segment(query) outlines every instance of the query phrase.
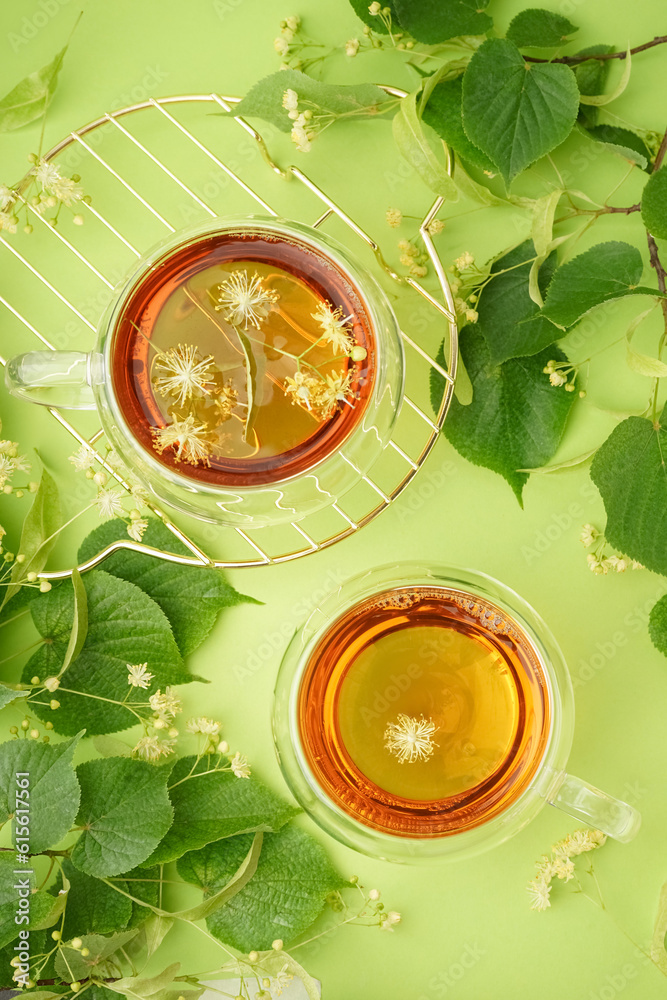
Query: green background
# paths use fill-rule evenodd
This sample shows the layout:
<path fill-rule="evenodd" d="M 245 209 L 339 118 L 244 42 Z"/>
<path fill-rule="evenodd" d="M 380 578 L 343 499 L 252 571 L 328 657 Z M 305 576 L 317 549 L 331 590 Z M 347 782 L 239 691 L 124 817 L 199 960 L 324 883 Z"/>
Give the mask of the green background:
<path fill-rule="evenodd" d="M 186 689 L 186 710 L 220 717 L 230 745 L 248 754 L 256 772 L 277 789 L 284 789 L 271 746 L 270 697 L 286 637 L 331 584 L 368 566 L 396 559 L 435 560 L 485 571 L 521 593 L 549 623 L 568 660 L 575 684 L 577 725 L 570 765 L 572 772 L 639 807 L 643 828 L 632 845 L 608 844 L 594 859 L 608 913 L 557 885 L 551 911 L 531 913 L 524 888 L 537 858 L 577 823 L 549 807 L 510 843 L 476 859 L 434 867 L 397 867 L 359 856 L 330 840 L 326 844 L 342 872 L 381 889 L 388 908 L 400 910 L 404 921 L 392 934 L 348 926 L 294 954 L 323 984 L 327 1000 L 398 997 L 420 1000 L 452 995 L 463 1000 L 508 1000 L 524 996 L 651 1000 L 665 994 L 664 978 L 631 945 L 648 945 L 660 887 L 667 876 L 664 747 L 667 664 L 650 643 L 646 629 L 649 610 L 666 588 L 662 579 L 646 571 L 597 578 L 588 571 L 578 535 L 584 521 L 604 526 L 604 510 L 585 468 L 530 479 L 522 512 L 504 480 L 467 463 L 442 438 L 412 485 L 391 508 L 362 532 L 324 552 L 283 566 L 233 572 L 234 586 L 266 603 L 229 611 L 188 665 L 213 682 L 202 695 Z M 150 95 L 210 92 L 239 94 L 280 64 L 271 46 L 281 17 L 299 13 L 310 36 L 336 45 L 359 33 L 360 25 L 344 0 L 299 0 L 291 7 L 269 0 L 191 0 L 186 4 L 117 0 L 113 4 L 89 2 L 71 46 L 46 131 L 47 145 L 101 113 Z M 397 159 L 388 122 L 334 128 L 297 162 L 377 235 L 393 260 L 397 236 L 383 221 L 389 205 L 420 216 L 430 204 L 430 194 Z M 620 337 L 638 306 L 621 304 L 600 313 L 572 336 L 577 359 L 612 345 L 592 362 L 587 399 L 576 408 L 558 458 L 576 456 L 600 443 L 616 423 L 609 410 L 643 409 L 649 382 L 627 371 Z M 6 2 L 0 44 L 0 92 L 48 60 L 66 39 L 78 11 L 73 2 Z M 607 0 L 570 0 L 553 6 L 580 26 L 577 43 L 639 44 L 664 30 L 660 0 L 630 6 Z M 67 469 L 70 441 L 41 410 L 8 398 L 2 389 L 3 436 L 40 449 L 47 467 L 56 474 L 72 514 L 91 491 Z M 467 249 L 483 260 L 528 233 L 529 217 L 513 210 L 475 211 L 461 204 L 437 243 L 446 262 Z M 612 107 L 615 113 L 647 128 L 664 129 L 665 54 L 659 47 L 636 58 L 630 88 Z M 611 154 L 587 155 L 573 139 L 559 158 L 573 186 L 604 197 L 627 167 Z M 369 79 L 410 88 L 412 80 L 398 55 L 375 53 L 350 61 L 339 55 L 326 64 L 323 78 L 348 82 Z M 10 184 L 24 172 L 27 153 L 38 144 L 38 126 L 0 139 L 0 179 Z M 215 967 L 215 948 L 193 932 L 181 932 L 173 947 L 192 972 Z M 623 238 L 645 247 L 639 220 L 607 218 L 581 240 L 578 250 L 602 239 Z M 4 355 L 33 344 L 3 312 L 0 339 Z M 19 301 L 26 292 L 3 251 L 0 293 Z M 501 32 L 523 4 L 513 0 L 492 0 L 490 9 Z M 71 565 L 81 527 L 60 544 L 53 563 Z M 66 283 L 57 246 L 46 245 L 43 266 Z M 19 500 L 4 498 L 0 520 L 9 530 L 18 525 Z M 617 204 L 636 202 L 641 184 L 631 178 L 617 197 Z M 63 317 L 44 315 L 38 321 L 51 333 L 65 330 Z M 149 223 L 129 214 L 124 220 L 146 242 Z M 75 326 L 65 334 L 67 343 L 83 347 L 89 334 Z M 283 164 L 297 156 L 281 138 L 274 146 Z M 205 123 L 210 138 L 230 126 L 212 118 Z M 636 341 L 638 349 L 649 351 L 654 327 Z M 247 171 L 259 178 L 264 167 L 248 155 Z M 553 183 L 548 165 L 538 164 L 538 175 Z M 4 669 L 14 678 L 23 656 Z M 244 210 L 229 194 L 231 211 Z M 301 218 L 314 220 L 312 203 Z M 225 535 L 214 540 L 224 552 Z M 239 143 L 241 172 L 246 159 Z"/>

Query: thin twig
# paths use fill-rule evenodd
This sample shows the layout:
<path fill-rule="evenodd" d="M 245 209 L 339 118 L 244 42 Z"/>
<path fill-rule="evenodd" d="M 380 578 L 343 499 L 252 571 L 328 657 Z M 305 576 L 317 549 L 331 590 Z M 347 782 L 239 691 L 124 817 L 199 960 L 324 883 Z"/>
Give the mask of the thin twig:
<path fill-rule="evenodd" d="M 570 65 L 575 65 L 592 59 L 597 60 L 608 60 L 617 59 L 624 60 L 628 54 L 625 50 L 611 53 L 604 53 L 593 55 L 584 55 L 564 56 L 552 59 L 524 56 L 524 60 L 528 62 L 541 63 L 562 63 Z M 655 36 L 651 41 L 644 43 L 629 50 L 630 54 L 633 55 L 661 44 L 667 43 L 667 35 Z"/>

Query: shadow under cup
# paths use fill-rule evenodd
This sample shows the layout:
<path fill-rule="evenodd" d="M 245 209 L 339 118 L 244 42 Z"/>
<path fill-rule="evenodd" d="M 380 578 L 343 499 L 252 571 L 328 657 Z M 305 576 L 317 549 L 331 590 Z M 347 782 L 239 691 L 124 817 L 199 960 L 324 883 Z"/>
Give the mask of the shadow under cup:
<path fill-rule="evenodd" d="M 538 771 L 550 736 L 551 710 L 549 684 L 535 646 L 521 626 L 490 600 L 445 587 L 407 586 L 380 592 L 354 605 L 330 625 L 308 657 L 297 694 L 298 731 L 304 757 L 317 783 L 338 807 L 356 821 L 374 830 L 404 838 L 440 838 L 462 833 L 503 814 L 529 786 Z"/>

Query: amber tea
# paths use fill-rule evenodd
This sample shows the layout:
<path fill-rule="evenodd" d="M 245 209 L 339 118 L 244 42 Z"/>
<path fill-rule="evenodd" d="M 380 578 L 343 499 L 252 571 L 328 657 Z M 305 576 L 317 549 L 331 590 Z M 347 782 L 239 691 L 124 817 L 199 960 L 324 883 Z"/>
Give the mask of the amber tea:
<path fill-rule="evenodd" d="M 550 721 L 548 683 L 534 648 L 520 626 L 490 601 L 445 587 L 415 586 L 386 591 L 351 608 L 332 625 L 313 651 L 305 670 L 298 695 L 298 726 L 307 761 L 319 785 L 344 811 L 369 827 L 406 838 L 444 836 L 480 825 L 505 810 L 531 783 L 547 746 Z"/>
<path fill-rule="evenodd" d="M 180 248 L 153 267 L 131 294 L 116 326 L 112 350 L 112 381 L 120 408 L 133 434 L 154 458 L 183 475 L 214 485 L 250 486 L 280 481 L 304 473 L 341 446 L 357 424 L 372 391 L 375 374 L 374 334 L 363 301 L 347 277 L 320 251 L 293 238 L 246 230 L 210 235 Z"/>

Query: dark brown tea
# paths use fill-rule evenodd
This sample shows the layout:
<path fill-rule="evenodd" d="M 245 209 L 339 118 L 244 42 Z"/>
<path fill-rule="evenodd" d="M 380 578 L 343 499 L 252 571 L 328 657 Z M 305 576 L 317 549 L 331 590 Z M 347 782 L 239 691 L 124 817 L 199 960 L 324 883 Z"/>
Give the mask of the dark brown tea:
<path fill-rule="evenodd" d="M 548 684 L 535 650 L 520 626 L 489 601 L 448 588 L 416 586 L 394 589 L 370 598 L 343 614 L 320 640 L 307 665 L 299 690 L 298 715 L 301 739 L 310 768 L 323 789 L 345 811 L 365 825 L 397 836 L 416 837 L 444 836 L 480 825 L 505 810 L 530 784 L 546 748 L 550 723 Z"/>
<path fill-rule="evenodd" d="M 258 230 L 206 236 L 173 251 L 150 270 L 132 292 L 117 323 L 112 349 L 112 375 L 115 394 L 131 432 L 155 458 L 182 474 L 213 485 L 249 486 L 275 482 L 302 474 L 340 447 L 360 420 L 375 380 L 375 344 L 370 320 L 361 298 L 346 276 L 323 252 L 297 240 Z"/>

